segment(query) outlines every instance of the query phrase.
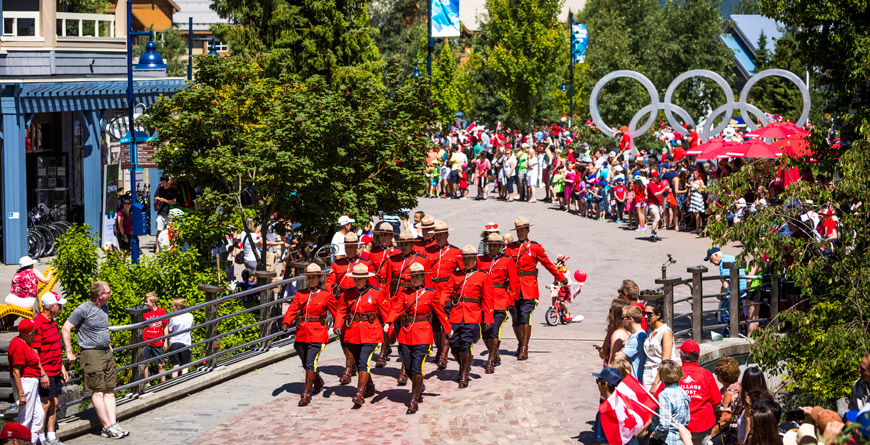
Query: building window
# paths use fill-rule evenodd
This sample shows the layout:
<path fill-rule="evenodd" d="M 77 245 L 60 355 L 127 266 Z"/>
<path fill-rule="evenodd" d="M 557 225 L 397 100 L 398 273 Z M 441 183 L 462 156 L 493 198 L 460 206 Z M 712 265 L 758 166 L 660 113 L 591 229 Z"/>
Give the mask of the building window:
<path fill-rule="evenodd" d="M 229 52 L 229 48 L 228 44 L 224 43 L 219 40 L 215 39 L 215 47 L 216 51 L 220 53 L 224 53 Z"/>

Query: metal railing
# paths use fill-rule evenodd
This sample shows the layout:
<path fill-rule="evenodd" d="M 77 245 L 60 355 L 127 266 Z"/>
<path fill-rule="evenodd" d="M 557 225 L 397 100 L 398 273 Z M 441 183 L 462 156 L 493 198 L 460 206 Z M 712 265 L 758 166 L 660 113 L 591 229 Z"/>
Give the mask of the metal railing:
<path fill-rule="evenodd" d="M 188 368 L 196 366 L 201 370 L 209 371 L 215 368 L 220 358 L 259 344 L 258 351 L 265 352 L 270 348 L 274 340 L 282 336 L 292 338 L 295 334 L 295 327 L 291 327 L 287 332 L 282 331 L 279 322 L 283 317 L 282 304 L 292 302 L 292 296 L 276 298 L 273 290 L 277 289 L 280 295 L 286 286 L 299 282 L 305 283 L 305 276 L 298 276 L 272 283 L 271 279 L 277 275 L 273 272 L 255 271 L 259 286 L 248 290 L 219 297 L 216 296 L 225 291 L 224 287 L 200 284 L 199 289 L 207 295 L 205 302 L 146 320 L 142 319 L 143 310 L 135 310 L 131 313 L 136 318 L 134 323 L 109 327 L 110 332 L 131 331 L 131 343 L 123 346 L 111 349 L 114 355 L 130 353 L 132 358 L 131 363 L 117 368 L 118 372 L 132 370 L 131 381 L 115 388 L 115 392 L 130 390 L 134 396 L 144 393 L 148 383 Z M 158 323 L 179 315 L 203 311 L 206 320 L 187 329 L 144 341 L 144 329 L 153 323 Z M 205 330 L 203 339 L 192 344 L 148 359 L 144 358 L 145 347 L 151 343 L 196 330 Z M 149 364 L 164 361 L 166 357 L 204 345 L 204 357 L 191 357 L 190 362 L 144 377 L 144 371 Z M 222 303 L 256 294 L 260 296 L 259 304 L 239 310 L 230 314 L 218 316 L 218 308 Z M 256 339 L 225 349 L 219 347 L 219 339 L 256 327 L 261 329 Z M 224 332 L 217 333 L 220 323 L 254 311 L 259 311 L 258 321 Z M 90 398 L 86 396 L 61 403 L 61 407 L 77 404 Z M 75 384 L 81 381 L 81 377 L 68 380 L 67 384 Z"/>
<path fill-rule="evenodd" d="M 115 27 L 115 16 L 111 14 L 99 14 L 69 13 L 59 12 L 56 14 L 57 32 L 57 37 L 84 38 L 113 38 L 116 36 Z"/>
<path fill-rule="evenodd" d="M 752 323 L 771 324 L 774 329 L 778 329 L 778 325 L 775 321 L 779 313 L 780 297 L 780 277 L 775 275 L 767 276 L 741 275 L 737 266 L 730 264 L 728 275 L 703 275 L 709 270 L 703 266 L 688 267 L 687 272 L 692 274 L 692 278 L 666 277 L 654 280 L 662 286 L 656 289 L 659 298 L 663 298 L 663 316 L 665 321 L 674 331 L 674 336 L 688 336 L 698 342 L 702 341 L 705 333 L 718 329 L 727 328 L 732 336 L 738 335 L 741 327 Z M 718 300 L 728 295 L 729 323 L 705 323 L 705 314 L 717 314 L 725 308 L 704 309 L 705 300 Z M 760 318 L 740 320 L 745 307 L 769 305 L 769 317 L 760 317 L 761 311 L 757 311 Z M 704 283 L 710 281 L 718 281 L 729 280 L 728 292 L 704 293 Z M 769 302 L 753 302 L 748 299 L 741 300 L 741 294 L 747 295 L 751 292 L 767 290 L 769 285 Z M 676 313 L 675 305 L 687 302 L 689 303 L 692 312 Z M 681 321 L 687 318 L 691 323 L 690 327 L 678 330 L 674 321 Z M 676 299 L 675 294 L 684 285 L 691 295 Z M 743 281 L 752 282 L 756 280 L 762 282 L 753 286 L 748 285 L 741 289 L 739 283 Z"/>
<path fill-rule="evenodd" d="M 40 27 L 40 15 L 39 11 L 3 11 L 2 15 L 3 19 L 3 37 L 20 38 L 35 38 L 41 36 Z"/>

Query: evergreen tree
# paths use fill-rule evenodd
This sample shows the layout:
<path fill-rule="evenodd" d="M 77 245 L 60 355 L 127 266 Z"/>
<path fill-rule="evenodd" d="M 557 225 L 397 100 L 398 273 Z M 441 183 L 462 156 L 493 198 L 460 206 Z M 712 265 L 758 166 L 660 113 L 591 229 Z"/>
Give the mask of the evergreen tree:
<path fill-rule="evenodd" d="M 458 111 L 461 98 L 457 82 L 457 66 L 455 56 L 446 38 L 439 53 L 437 66 L 433 69 L 432 80 L 432 98 L 436 106 L 436 114 L 444 124 L 450 125 L 455 120 L 455 112 Z"/>

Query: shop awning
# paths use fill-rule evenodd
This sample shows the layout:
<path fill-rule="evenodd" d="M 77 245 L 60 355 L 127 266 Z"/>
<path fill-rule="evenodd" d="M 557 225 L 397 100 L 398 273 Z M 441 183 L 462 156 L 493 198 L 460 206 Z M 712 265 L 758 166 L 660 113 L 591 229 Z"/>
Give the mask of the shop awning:
<path fill-rule="evenodd" d="M 2 100 L 2 114 L 59 112 L 115 109 L 127 107 L 127 82 L 123 80 L 78 80 L 74 81 L 2 83 L 3 99 L 14 98 L 16 103 L 8 100 Z M 187 87 L 183 78 L 169 78 L 168 79 L 134 80 L 134 103 L 149 106 L 161 96 L 173 94 L 180 89 Z"/>

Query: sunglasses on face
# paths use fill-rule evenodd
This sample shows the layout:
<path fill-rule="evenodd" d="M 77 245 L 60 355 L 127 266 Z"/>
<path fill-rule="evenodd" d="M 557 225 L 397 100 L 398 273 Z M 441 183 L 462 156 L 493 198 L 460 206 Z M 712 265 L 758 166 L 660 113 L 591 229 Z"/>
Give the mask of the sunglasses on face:
<path fill-rule="evenodd" d="M 644 312 L 644 314 L 646 317 L 650 317 L 652 316 L 656 314 L 652 312 Z"/>
<path fill-rule="evenodd" d="M 498 224 L 488 224 L 484 227 L 488 230 L 498 229 Z"/>

